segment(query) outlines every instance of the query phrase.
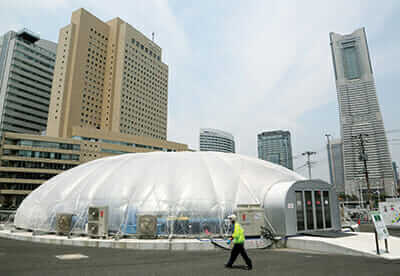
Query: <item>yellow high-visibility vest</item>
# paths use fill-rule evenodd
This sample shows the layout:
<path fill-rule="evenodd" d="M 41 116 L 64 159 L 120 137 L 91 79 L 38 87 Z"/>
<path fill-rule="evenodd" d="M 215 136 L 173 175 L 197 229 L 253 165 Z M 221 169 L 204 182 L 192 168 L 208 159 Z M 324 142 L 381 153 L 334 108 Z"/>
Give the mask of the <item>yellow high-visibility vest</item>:
<path fill-rule="evenodd" d="M 235 222 L 234 229 L 234 233 L 232 234 L 233 240 L 233 241 L 235 244 L 239 244 L 244 243 L 245 239 L 244 232 L 243 228 L 241 227 L 239 223 Z"/>

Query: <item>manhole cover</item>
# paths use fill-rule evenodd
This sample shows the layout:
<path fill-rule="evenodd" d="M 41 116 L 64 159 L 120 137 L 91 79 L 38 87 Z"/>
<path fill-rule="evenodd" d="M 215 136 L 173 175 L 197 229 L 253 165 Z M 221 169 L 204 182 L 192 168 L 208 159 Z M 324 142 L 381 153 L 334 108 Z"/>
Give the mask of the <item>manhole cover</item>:
<path fill-rule="evenodd" d="M 88 258 L 88 256 L 80 254 L 65 254 L 63 255 L 56 255 L 55 257 L 61 260 L 72 260 L 83 259 Z"/>

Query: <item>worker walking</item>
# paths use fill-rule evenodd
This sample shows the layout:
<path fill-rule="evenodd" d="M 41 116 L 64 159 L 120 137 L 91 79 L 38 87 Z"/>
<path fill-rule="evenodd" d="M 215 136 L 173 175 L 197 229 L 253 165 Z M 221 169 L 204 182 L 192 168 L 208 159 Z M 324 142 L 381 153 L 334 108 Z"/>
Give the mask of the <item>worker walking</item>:
<path fill-rule="evenodd" d="M 248 270 L 252 270 L 252 262 L 250 258 L 248 256 L 244 247 L 245 238 L 244 233 L 244 231 L 240 224 L 236 222 L 236 215 L 232 214 L 233 215 L 228 216 L 228 218 L 233 226 L 233 233 L 230 239 L 231 242 L 233 239 L 233 246 L 229 260 L 225 267 L 230 268 L 232 268 L 232 266 L 236 259 L 239 254 L 242 256 L 246 263 Z"/>

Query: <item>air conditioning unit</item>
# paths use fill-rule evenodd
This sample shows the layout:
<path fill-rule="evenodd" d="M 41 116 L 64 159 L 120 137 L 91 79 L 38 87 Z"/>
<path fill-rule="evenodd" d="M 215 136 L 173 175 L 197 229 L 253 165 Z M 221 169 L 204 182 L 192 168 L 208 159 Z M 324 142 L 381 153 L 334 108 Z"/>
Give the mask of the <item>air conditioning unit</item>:
<path fill-rule="evenodd" d="M 56 233 L 59 235 L 67 235 L 71 231 L 72 225 L 72 218 L 73 214 L 65 213 L 60 213 L 56 214 Z"/>
<path fill-rule="evenodd" d="M 155 238 L 157 234 L 157 217 L 152 215 L 140 215 L 139 217 L 138 215 L 137 226 L 137 233 L 139 234 L 139 238 L 146 238 L 148 239 Z"/>
<path fill-rule="evenodd" d="M 91 206 L 88 210 L 88 225 L 87 229 L 89 237 L 108 237 L 108 207 L 106 206 Z"/>
<path fill-rule="evenodd" d="M 99 236 L 99 227 L 98 223 L 94 222 L 96 223 L 90 222 L 92 223 L 88 223 L 88 227 L 87 227 L 89 235 L 94 236 Z"/>
<path fill-rule="evenodd" d="M 244 204 L 242 205 L 238 205 L 236 210 L 238 223 L 242 226 L 246 237 L 251 237 L 260 236 L 261 232 L 261 226 L 264 226 L 264 209 L 258 204 Z"/>

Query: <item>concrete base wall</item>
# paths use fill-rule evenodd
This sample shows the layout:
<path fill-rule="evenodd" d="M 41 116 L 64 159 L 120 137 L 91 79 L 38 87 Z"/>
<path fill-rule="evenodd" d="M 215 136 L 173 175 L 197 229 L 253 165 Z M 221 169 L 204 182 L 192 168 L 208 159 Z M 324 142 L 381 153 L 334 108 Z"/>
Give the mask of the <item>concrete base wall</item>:
<path fill-rule="evenodd" d="M 0 237 L 5 238 L 26 241 L 60 245 L 107 248 L 131 249 L 140 250 L 172 250 L 191 251 L 214 250 L 225 250 L 222 248 L 214 245 L 209 239 L 159 239 L 148 240 L 142 239 L 121 239 L 117 240 L 111 239 L 93 239 L 86 237 L 75 237 L 69 238 L 65 236 L 49 235 L 50 234 L 40 235 L 32 235 L 32 232 L 28 232 L 7 230 L 0 230 Z M 248 249 L 264 248 L 266 244 L 265 244 L 264 240 L 258 239 L 246 240 L 245 247 Z M 226 246 L 226 242 L 221 239 L 216 239 L 215 242 L 221 244 L 224 248 Z"/>

